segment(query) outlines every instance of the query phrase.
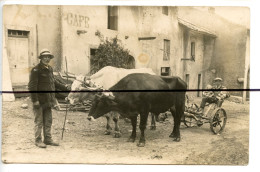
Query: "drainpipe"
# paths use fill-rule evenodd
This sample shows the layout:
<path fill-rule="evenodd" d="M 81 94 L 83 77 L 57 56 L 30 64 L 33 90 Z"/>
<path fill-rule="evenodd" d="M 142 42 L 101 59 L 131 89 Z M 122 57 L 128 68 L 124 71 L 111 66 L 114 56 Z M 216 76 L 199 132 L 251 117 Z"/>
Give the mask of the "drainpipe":
<path fill-rule="evenodd" d="M 60 29 L 60 65 L 59 67 L 61 72 L 64 68 L 63 59 L 63 8 L 60 4 L 59 9 L 60 7 L 60 21 L 59 25 Z"/>
<path fill-rule="evenodd" d="M 249 34 L 250 34 L 248 29 L 247 34 L 246 48 L 245 57 L 245 65 L 244 76 L 243 89 L 247 89 L 248 72 L 249 66 L 249 53 L 250 45 Z M 243 103 L 247 102 L 246 101 L 246 95 L 247 91 L 243 91 L 242 102 Z"/>
<path fill-rule="evenodd" d="M 39 40 L 38 35 L 38 26 L 36 23 L 36 57 L 38 57 L 39 53 L 39 41 L 38 38 Z"/>
<path fill-rule="evenodd" d="M 183 58 L 186 59 L 187 57 L 187 52 L 189 40 L 189 31 L 188 29 L 184 29 L 184 32 L 183 37 L 184 35 L 183 42 L 183 47 L 184 45 L 183 50 L 184 50 L 183 54 Z M 187 64 L 186 60 L 183 60 L 183 79 L 185 80 L 187 69 Z"/>

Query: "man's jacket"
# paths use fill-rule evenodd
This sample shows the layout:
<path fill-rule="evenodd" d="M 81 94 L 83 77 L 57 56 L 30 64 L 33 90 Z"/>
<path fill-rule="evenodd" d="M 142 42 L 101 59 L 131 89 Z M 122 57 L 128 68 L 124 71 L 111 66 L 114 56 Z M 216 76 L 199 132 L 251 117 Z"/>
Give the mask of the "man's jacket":
<path fill-rule="evenodd" d="M 53 70 L 51 66 L 46 66 L 42 63 L 39 63 L 38 65 L 34 67 L 31 71 L 30 78 L 28 86 L 29 91 L 33 91 L 31 92 L 31 96 L 32 102 L 40 101 L 38 102 L 43 106 L 50 107 L 55 105 L 56 104 L 55 91 L 55 85 L 59 86 L 60 87 L 66 87 L 61 83 L 59 82 L 54 79 Z"/>
<path fill-rule="evenodd" d="M 213 91 L 204 91 L 203 94 L 204 97 L 218 97 L 222 99 L 228 98 L 230 96 L 228 92 L 224 90 L 228 89 L 224 86 L 222 85 L 218 87 L 216 86 L 211 87 L 209 90 L 215 90 Z"/>

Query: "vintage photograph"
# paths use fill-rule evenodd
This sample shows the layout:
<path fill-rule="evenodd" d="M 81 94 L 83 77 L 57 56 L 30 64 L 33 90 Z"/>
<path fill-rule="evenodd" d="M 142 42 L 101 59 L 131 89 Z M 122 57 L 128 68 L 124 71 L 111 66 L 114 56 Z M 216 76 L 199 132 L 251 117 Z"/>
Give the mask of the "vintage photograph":
<path fill-rule="evenodd" d="M 249 7 L 221 6 L 119 6 L 102 5 L 98 6 L 82 5 L 12 5 L 3 5 L 2 47 L 2 163 L 25 163 L 100 164 L 159 164 L 182 165 L 248 165 L 249 161 L 250 49 L 250 11 Z"/>

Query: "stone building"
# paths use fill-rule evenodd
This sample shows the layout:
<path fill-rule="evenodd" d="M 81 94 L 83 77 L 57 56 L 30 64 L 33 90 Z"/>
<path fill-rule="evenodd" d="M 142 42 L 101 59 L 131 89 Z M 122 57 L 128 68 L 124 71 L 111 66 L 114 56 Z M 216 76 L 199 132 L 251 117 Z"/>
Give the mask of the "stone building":
<path fill-rule="evenodd" d="M 214 43 L 214 48 L 212 56 L 211 61 L 204 61 L 204 70 L 208 71 L 203 82 L 204 87 L 208 83 L 215 77 L 219 77 L 223 78 L 224 85 L 228 88 L 233 89 L 245 89 L 249 88 L 249 78 L 250 60 L 249 54 L 250 30 L 249 26 L 244 25 L 235 23 L 217 14 L 214 7 L 179 7 L 178 16 L 188 21 L 192 21 L 193 24 L 198 25 L 202 27 L 209 28 L 216 34 L 216 39 Z M 244 95 L 242 91 L 237 92 L 233 91 L 230 93 L 233 95 L 240 96 Z M 230 11 L 234 8 L 242 8 L 240 7 L 222 7 Z"/>
<path fill-rule="evenodd" d="M 243 78 L 242 74 L 237 70 L 230 69 L 231 62 L 223 65 L 223 60 L 227 58 L 241 68 L 244 63 L 235 59 L 236 58 L 242 59 L 241 53 L 247 51 L 243 48 L 244 42 L 244 30 L 234 26 L 235 30 L 228 33 L 219 34 L 218 29 L 207 23 L 201 22 L 194 17 L 200 15 L 199 10 L 193 8 L 187 9 L 179 7 L 164 7 L 158 6 L 154 7 L 144 6 L 38 6 L 16 5 L 7 5 L 3 7 L 3 35 L 5 38 L 3 44 L 3 50 L 8 57 L 12 83 L 14 89 L 27 85 L 31 68 L 38 63 L 38 53 L 43 48 L 48 48 L 53 53 L 55 57 L 52 62 L 55 71 L 65 71 L 65 56 L 68 63 L 68 71 L 75 74 L 88 74 L 90 71 L 90 60 L 95 53 L 95 49 L 99 46 L 100 42 L 99 34 L 104 35 L 104 39 L 109 39 L 117 36 L 123 46 L 130 51 L 130 53 L 135 59 L 137 68 L 146 67 L 152 68 L 157 75 L 177 75 L 184 79 L 188 84 L 190 89 L 200 89 L 205 87 L 209 80 L 216 76 L 224 77 L 226 83 L 232 82 L 229 88 L 237 88 L 236 80 L 226 78 L 225 75 L 228 72 Z M 229 34 L 240 35 L 240 39 L 231 40 L 225 36 Z M 204 11 L 203 14 L 207 16 L 209 21 L 213 14 Z M 193 92 L 193 96 L 200 96 L 202 92 Z M 234 48 L 226 50 L 227 44 Z M 240 53 L 234 53 L 233 50 L 239 50 Z M 224 23 L 219 20 L 219 27 Z"/>

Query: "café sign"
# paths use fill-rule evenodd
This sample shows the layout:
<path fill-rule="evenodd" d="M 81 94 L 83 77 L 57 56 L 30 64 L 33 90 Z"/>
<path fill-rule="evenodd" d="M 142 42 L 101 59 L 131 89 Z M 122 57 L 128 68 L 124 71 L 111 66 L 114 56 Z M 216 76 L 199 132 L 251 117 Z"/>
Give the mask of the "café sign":
<path fill-rule="evenodd" d="M 66 17 L 65 15 L 65 20 L 66 20 L 68 25 L 79 27 L 89 28 L 89 17 L 81 15 L 71 13 L 67 13 Z"/>

